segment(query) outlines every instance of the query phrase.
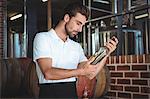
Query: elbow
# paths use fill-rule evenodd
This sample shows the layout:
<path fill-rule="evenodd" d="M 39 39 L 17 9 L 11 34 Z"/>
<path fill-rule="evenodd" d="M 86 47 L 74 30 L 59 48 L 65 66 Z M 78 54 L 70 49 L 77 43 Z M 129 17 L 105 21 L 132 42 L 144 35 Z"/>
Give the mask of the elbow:
<path fill-rule="evenodd" d="M 45 80 L 53 80 L 53 78 L 51 74 L 49 73 L 51 72 L 46 71 L 45 70 L 44 75 Z"/>
<path fill-rule="evenodd" d="M 44 76 L 45 80 L 51 80 L 51 78 L 49 76 L 45 75 Z"/>

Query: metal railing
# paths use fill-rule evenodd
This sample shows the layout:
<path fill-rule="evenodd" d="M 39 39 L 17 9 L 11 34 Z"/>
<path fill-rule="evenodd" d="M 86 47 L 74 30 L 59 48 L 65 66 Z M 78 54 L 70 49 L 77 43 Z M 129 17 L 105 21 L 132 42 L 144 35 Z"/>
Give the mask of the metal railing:
<path fill-rule="evenodd" d="M 119 45 L 120 43 L 122 48 L 121 53 L 121 55 L 126 55 L 135 54 L 137 55 L 144 54 L 144 50 L 143 41 L 142 34 L 140 30 L 128 29 L 122 29 L 123 34 L 123 38 L 120 42 L 119 40 Z M 99 48 L 100 46 L 104 46 L 107 41 L 113 36 L 117 36 L 117 29 L 105 31 L 100 31 L 99 33 L 97 29 L 96 28 L 94 33 L 92 33 L 92 54 L 96 52 Z M 112 54 L 116 55 L 117 53 L 117 51 Z"/>

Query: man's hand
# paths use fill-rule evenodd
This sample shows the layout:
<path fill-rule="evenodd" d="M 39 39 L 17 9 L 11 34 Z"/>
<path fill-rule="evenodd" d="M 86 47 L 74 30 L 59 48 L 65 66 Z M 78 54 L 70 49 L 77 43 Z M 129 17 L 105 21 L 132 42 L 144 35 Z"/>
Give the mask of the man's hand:
<path fill-rule="evenodd" d="M 109 50 L 107 54 L 100 62 L 95 65 L 91 65 L 96 67 L 96 71 L 94 72 L 92 72 L 85 76 L 88 77 L 90 79 L 92 79 L 98 74 L 105 64 L 108 56 L 116 49 L 118 43 L 118 39 L 117 38 L 113 36 L 112 39 L 109 40 L 106 44 L 106 46 L 108 49 Z M 91 61 L 95 60 L 94 59 L 94 57 L 91 57 Z"/>
<path fill-rule="evenodd" d="M 85 64 L 81 67 L 83 71 L 82 70 L 82 75 L 86 76 L 95 72 L 97 68 L 97 66 L 96 65 L 92 65 L 90 64 L 94 61 L 95 57 L 90 57 L 86 63 L 85 61 Z"/>
<path fill-rule="evenodd" d="M 116 48 L 118 43 L 118 39 L 114 36 L 109 40 L 108 41 L 105 46 L 109 49 L 108 53 L 108 57 Z"/>

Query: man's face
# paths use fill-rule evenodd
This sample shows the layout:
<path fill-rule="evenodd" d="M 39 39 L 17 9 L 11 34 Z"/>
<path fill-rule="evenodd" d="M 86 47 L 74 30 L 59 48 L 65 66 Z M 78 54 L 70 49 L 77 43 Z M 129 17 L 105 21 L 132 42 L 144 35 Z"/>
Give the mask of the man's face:
<path fill-rule="evenodd" d="M 68 36 L 69 35 L 70 37 L 74 37 L 79 33 L 77 32 L 82 32 L 82 28 L 83 26 L 86 22 L 86 17 L 83 15 L 79 13 L 77 13 L 76 16 L 70 18 L 68 22 L 66 22 L 65 26 L 65 30 Z"/>

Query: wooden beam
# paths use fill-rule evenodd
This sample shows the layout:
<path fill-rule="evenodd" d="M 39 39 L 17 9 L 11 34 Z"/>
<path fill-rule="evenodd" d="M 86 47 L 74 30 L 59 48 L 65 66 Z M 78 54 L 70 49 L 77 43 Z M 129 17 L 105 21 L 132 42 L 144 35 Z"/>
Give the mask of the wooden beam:
<path fill-rule="evenodd" d="M 52 0 L 48 0 L 48 5 L 47 9 L 48 13 L 47 11 L 48 15 L 47 13 L 48 17 L 48 31 L 52 26 L 52 19 L 51 10 L 52 12 L 51 8 L 52 10 L 51 3 Z"/>

